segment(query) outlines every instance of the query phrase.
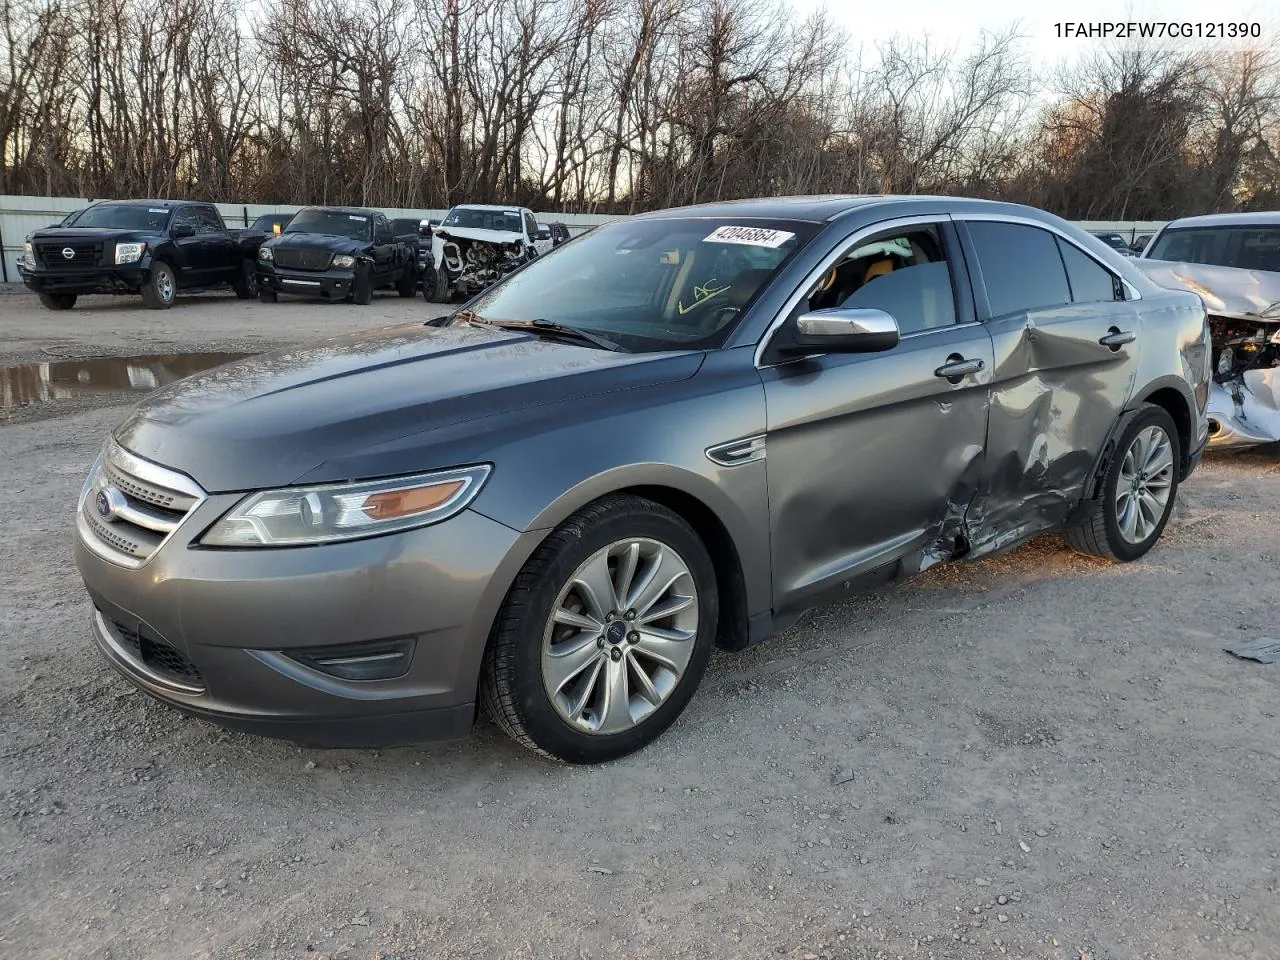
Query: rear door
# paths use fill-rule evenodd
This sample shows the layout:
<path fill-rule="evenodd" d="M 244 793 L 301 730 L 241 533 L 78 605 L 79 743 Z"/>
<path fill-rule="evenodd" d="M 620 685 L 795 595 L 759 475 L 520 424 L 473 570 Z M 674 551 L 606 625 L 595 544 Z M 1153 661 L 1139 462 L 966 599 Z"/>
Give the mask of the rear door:
<path fill-rule="evenodd" d="M 201 243 L 200 249 L 204 262 L 206 282 L 224 281 L 229 282 L 239 269 L 236 244 L 217 210 L 210 205 L 202 205 L 195 208 L 198 233 Z"/>
<path fill-rule="evenodd" d="M 966 216 L 958 222 L 974 281 L 976 305 L 993 340 L 995 361 L 986 476 L 973 530 L 975 548 L 1016 540 L 1059 523 L 1083 495 L 1085 483 L 1113 427 L 1133 392 L 1140 341 L 1139 316 L 1126 285 L 1097 258 L 1063 234 L 1032 221 Z"/>
<path fill-rule="evenodd" d="M 775 611 L 801 608 L 843 587 L 906 576 L 952 553 L 966 510 L 982 479 L 992 358 L 991 340 L 976 318 L 956 234 L 948 217 L 901 220 L 852 233 L 808 279 L 783 323 L 788 325 L 810 310 L 836 306 L 880 308 L 896 317 L 903 337 L 897 347 L 881 353 L 821 355 L 771 364 L 760 362 L 767 407 L 767 464 Z"/>

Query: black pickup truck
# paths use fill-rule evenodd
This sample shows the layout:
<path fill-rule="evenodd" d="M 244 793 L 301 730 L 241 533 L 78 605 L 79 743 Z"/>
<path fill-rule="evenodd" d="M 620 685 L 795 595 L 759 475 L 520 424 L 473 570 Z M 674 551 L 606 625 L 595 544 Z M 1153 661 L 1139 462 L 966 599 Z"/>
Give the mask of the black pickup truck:
<path fill-rule="evenodd" d="M 270 239 L 258 249 L 258 296 L 262 302 L 275 302 L 280 293 L 337 300 L 351 299 L 358 304 L 370 304 L 374 289 L 393 286 L 403 298 L 414 297 L 418 281 L 418 235 L 416 231 L 398 235 L 385 214 L 364 208 L 309 207 L 297 212 L 280 235 Z"/>
<path fill-rule="evenodd" d="M 83 209 L 59 226 L 38 230 L 28 237 L 19 267 L 24 282 L 50 310 L 72 309 L 80 295 L 99 293 L 140 295 L 148 309 L 170 308 L 178 292 L 229 285 L 241 299 L 256 295 L 255 263 L 258 248 L 267 233 L 228 229 L 213 204 L 178 201 L 138 201 L 102 201 Z"/>

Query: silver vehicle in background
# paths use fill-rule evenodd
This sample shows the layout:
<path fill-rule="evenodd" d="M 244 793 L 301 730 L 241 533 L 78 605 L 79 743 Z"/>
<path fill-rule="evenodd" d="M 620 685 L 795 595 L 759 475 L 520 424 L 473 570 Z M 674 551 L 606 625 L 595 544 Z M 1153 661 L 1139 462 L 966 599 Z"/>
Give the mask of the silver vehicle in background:
<path fill-rule="evenodd" d="M 1188 289 L 1200 295 L 1208 314 L 1213 348 L 1214 374 L 1208 409 L 1210 443 L 1214 448 L 1243 447 L 1280 441 L 1280 212 L 1191 217 L 1169 223 L 1151 240 L 1137 264 L 1156 282 L 1172 289 Z"/>

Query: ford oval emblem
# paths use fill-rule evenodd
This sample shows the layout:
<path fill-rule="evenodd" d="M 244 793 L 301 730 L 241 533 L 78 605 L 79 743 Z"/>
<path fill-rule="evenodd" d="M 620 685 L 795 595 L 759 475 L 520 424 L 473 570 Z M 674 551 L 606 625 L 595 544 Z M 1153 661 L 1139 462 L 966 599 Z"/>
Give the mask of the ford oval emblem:
<path fill-rule="evenodd" d="M 98 490 L 95 496 L 95 508 L 100 517 L 105 521 L 112 522 L 118 518 L 120 512 L 127 504 L 121 491 L 113 487 L 105 487 Z"/>
<path fill-rule="evenodd" d="M 74 259 L 76 255 L 74 249 L 70 247 L 64 247 L 61 252 L 63 258 L 69 260 Z"/>

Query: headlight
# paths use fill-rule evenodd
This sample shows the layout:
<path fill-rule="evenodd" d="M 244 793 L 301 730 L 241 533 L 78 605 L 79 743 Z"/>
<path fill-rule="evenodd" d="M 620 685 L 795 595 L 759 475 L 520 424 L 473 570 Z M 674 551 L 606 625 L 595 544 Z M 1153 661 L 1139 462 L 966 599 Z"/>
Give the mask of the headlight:
<path fill-rule="evenodd" d="M 339 268 L 350 268 L 354 267 L 356 260 L 355 256 L 339 254 L 332 257 L 332 266 Z"/>
<path fill-rule="evenodd" d="M 24 249 L 22 261 L 24 264 L 34 265 L 35 261 L 32 242 L 28 241 L 24 243 Z"/>
<path fill-rule="evenodd" d="M 117 243 L 115 246 L 115 264 L 120 265 L 134 263 L 140 260 L 146 248 L 146 243 Z"/>
<path fill-rule="evenodd" d="M 219 547 L 261 547 L 296 546 L 350 540 L 390 533 L 439 522 L 460 512 L 474 499 L 491 471 L 489 464 L 388 480 L 281 489 L 253 494 L 238 503 L 211 527 L 200 540 L 203 545 Z"/>
<path fill-rule="evenodd" d="M 1234 367 L 1234 350 L 1230 347 L 1226 347 L 1221 350 L 1218 361 L 1217 370 L 1220 375 L 1229 375 L 1232 371 Z"/>
<path fill-rule="evenodd" d="M 259 260 L 266 261 L 273 261 L 273 252 L 271 248 L 266 246 L 259 247 L 258 256 Z"/>

